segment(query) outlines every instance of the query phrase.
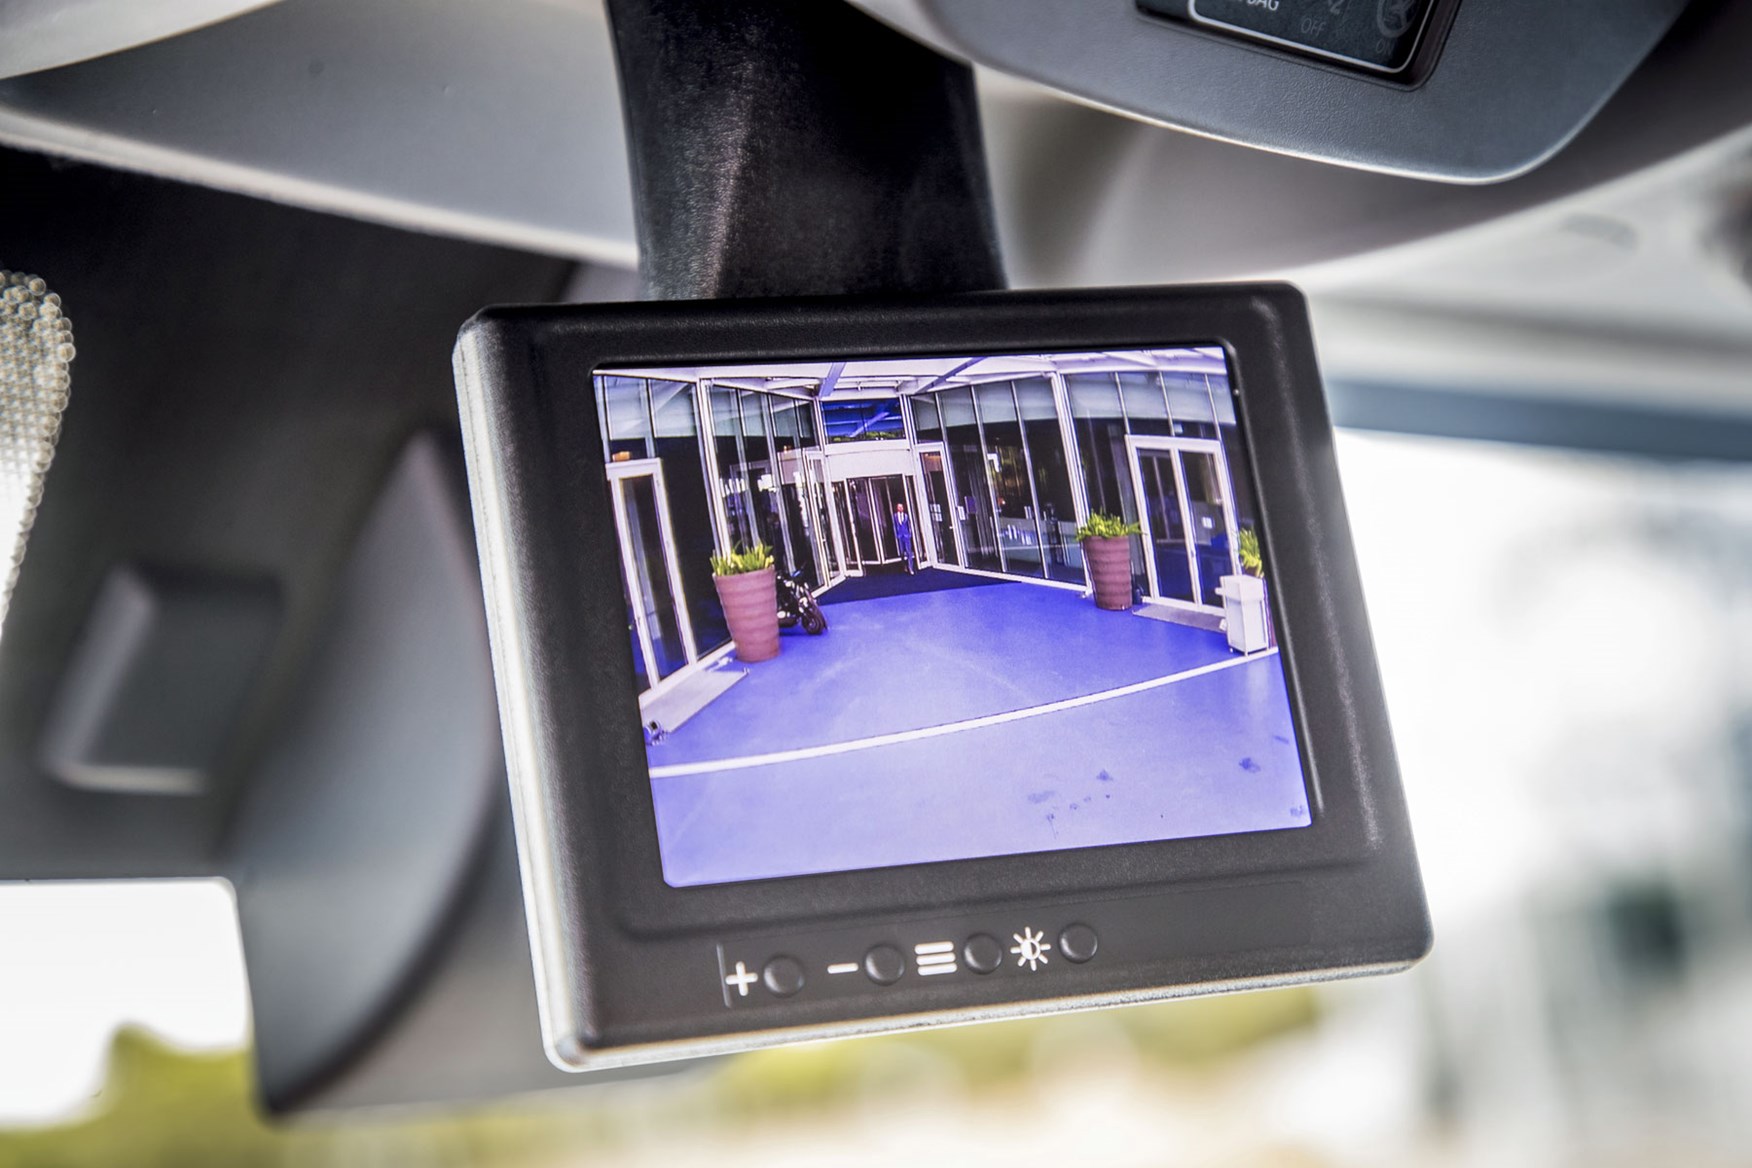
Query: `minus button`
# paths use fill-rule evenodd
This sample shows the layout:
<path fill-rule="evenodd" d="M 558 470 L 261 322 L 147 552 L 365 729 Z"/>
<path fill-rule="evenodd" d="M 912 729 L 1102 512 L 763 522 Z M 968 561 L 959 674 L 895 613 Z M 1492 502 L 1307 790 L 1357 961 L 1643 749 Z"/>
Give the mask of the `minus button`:
<path fill-rule="evenodd" d="M 829 975 L 836 975 L 860 972 L 861 966 L 856 962 L 842 962 L 831 964 L 826 968 Z"/>

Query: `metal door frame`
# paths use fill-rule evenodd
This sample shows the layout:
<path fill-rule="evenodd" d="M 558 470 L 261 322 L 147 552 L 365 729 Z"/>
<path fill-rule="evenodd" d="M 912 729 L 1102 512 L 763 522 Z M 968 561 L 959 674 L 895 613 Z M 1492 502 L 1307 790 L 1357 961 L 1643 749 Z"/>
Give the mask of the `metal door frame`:
<path fill-rule="evenodd" d="M 848 577 L 863 577 L 863 559 L 857 549 L 849 479 L 828 479 L 829 500 L 837 545 L 841 547 L 843 569 Z"/>
<path fill-rule="evenodd" d="M 1222 613 L 1222 603 L 1204 603 L 1204 589 L 1200 575 L 1182 457 L 1188 453 L 1207 454 L 1215 457 L 1232 574 L 1239 574 L 1237 539 L 1238 535 L 1231 477 L 1222 444 L 1218 439 L 1128 435 L 1125 442 L 1144 545 L 1144 556 L 1151 602 L 1204 613 Z M 1176 498 L 1187 534 L 1186 555 L 1194 596 L 1191 602 L 1162 595 L 1155 561 L 1153 532 L 1141 472 L 1141 455 L 1145 453 L 1170 454 L 1174 474 Z"/>
<path fill-rule="evenodd" d="M 660 459 L 644 459 L 608 463 L 606 468 L 613 502 L 623 573 L 650 684 L 647 691 L 655 690 L 659 683 L 678 674 L 700 659 L 692 626 L 672 531 L 666 484 Z M 626 507 L 625 480 L 646 477 L 652 478 L 658 521 L 658 533 L 688 665 L 666 674 L 660 672 L 655 660 L 654 645 L 646 617 L 636 555 L 625 523 Z"/>
<path fill-rule="evenodd" d="M 829 565 L 824 574 L 826 581 L 821 590 L 831 587 L 843 581 L 849 574 L 846 557 L 841 544 L 839 525 L 835 511 L 832 481 L 828 475 L 826 455 L 818 450 L 806 450 L 802 452 L 805 487 L 813 504 L 815 490 L 821 490 L 821 502 L 827 517 L 827 530 L 823 535 L 824 545 L 817 548 L 818 557 L 828 550 L 830 544 L 832 553 L 824 562 Z M 819 511 L 811 516 L 814 527 L 819 528 L 821 515 Z"/>
<path fill-rule="evenodd" d="M 966 568 L 966 546 L 955 502 L 955 481 L 953 469 L 948 455 L 946 440 L 920 442 L 914 448 L 916 471 L 920 498 L 928 502 L 931 498 L 922 459 L 927 454 L 939 457 L 944 480 L 946 517 L 955 543 L 956 557 L 944 562 L 937 556 L 934 539 L 929 549 L 929 562 L 934 565 L 945 564 Z M 920 557 L 920 564 L 926 563 L 925 557 Z"/>
<path fill-rule="evenodd" d="M 859 552 L 860 576 L 866 564 L 880 567 L 903 562 L 888 519 L 891 511 L 881 512 L 875 507 L 874 484 L 877 480 L 899 479 L 904 486 L 908 476 L 900 471 L 880 474 L 848 476 L 840 481 L 845 482 L 848 507 L 848 519 L 855 528 L 856 511 L 851 484 L 855 482 L 865 484 L 872 507 L 872 533 L 877 555 L 874 559 L 866 562 Z M 886 529 L 888 544 L 894 544 L 894 557 L 886 557 L 887 547 L 883 539 Z M 849 533 L 855 545 L 856 535 L 855 529 Z M 915 555 L 916 551 L 916 530 L 915 526 Z M 912 505 L 911 501 L 902 499 Z"/>

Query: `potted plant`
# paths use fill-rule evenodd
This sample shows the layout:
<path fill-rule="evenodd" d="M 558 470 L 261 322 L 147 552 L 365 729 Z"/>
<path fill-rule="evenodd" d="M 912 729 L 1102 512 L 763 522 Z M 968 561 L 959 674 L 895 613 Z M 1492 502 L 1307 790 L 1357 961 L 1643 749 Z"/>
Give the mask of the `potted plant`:
<path fill-rule="evenodd" d="M 1133 587 L 1130 537 L 1141 533 L 1141 525 L 1098 511 L 1077 529 L 1076 536 L 1081 541 L 1088 565 L 1097 607 L 1105 610 L 1126 611 L 1132 607 Z"/>
<path fill-rule="evenodd" d="M 1243 528 L 1238 533 L 1236 553 L 1243 574 L 1222 576 L 1219 590 L 1225 601 L 1225 629 L 1230 647 L 1244 653 L 1258 652 L 1274 643 L 1263 577 L 1263 559 L 1258 534 L 1252 528 Z"/>
<path fill-rule="evenodd" d="M 711 558 L 714 582 L 738 658 L 745 662 L 765 661 L 778 655 L 780 647 L 774 564 L 770 548 L 762 542 L 746 549 L 732 548 L 728 554 L 714 553 Z"/>

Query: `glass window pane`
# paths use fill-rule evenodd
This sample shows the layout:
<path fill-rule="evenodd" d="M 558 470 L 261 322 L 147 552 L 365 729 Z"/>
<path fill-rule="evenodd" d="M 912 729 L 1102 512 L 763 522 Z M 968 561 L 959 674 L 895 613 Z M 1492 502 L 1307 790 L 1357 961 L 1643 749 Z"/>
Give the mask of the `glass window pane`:
<path fill-rule="evenodd" d="M 1126 434 L 1117 382 L 1111 374 L 1071 374 L 1065 378 L 1088 496 L 1090 511 L 1118 516 L 1135 521 L 1136 516 L 1131 497 L 1130 474 L 1124 443 Z"/>
<path fill-rule="evenodd" d="M 904 438 L 904 428 L 900 412 L 900 400 L 896 398 L 837 400 L 822 403 L 822 415 L 829 443 L 875 440 L 896 440 Z"/>
<path fill-rule="evenodd" d="M 765 405 L 769 395 L 746 390 L 739 393 L 744 438 L 745 472 L 755 509 L 756 538 L 772 549 L 776 565 L 780 571 L 793 571 L 795 564 L 785 538 L 778 481 L 771 461 Z"/>
<path fill-rule="evenodd" d="M 736 390 L 713 386 L 711 395 L 715 450 L 728 531 L 732 544 L 740 548 L 749 546 L 758 540 L 753 499 L 742 452 L 740 417 Z"/>
<path fill-rule="evenodd" d="M 817 541 L 818 563 L 827 578 L 837 575 L 842 571 L 838 549 L 835 543 L 835 530 L 832 516 L 831 491 L 825 476 L 825 466 L 818 460 L 805 460 L 805 474 L 809 508 Z"/>
<path fill-rule="evenodd" d="M 645 474 L 623 480 L 622 530 L 631 546 L 635 571 L 631 599 L 634 609 L 643 616 L 655 659 L 644 663 L 661 677 L 670 675 L 688 662 L 679 622 L 674 591 L 667 567 L 654 475 Z"/>
<path fill-rule="evenodd" d="M 601 387 L 599 395 L 608 441 L 608 451 L 611 457 L 642 459 L 653 456 L 649 445 L 650 421 L 644 380 L 635 378 L 619 377 L 603 377 L 599 382 Z"/>
<path fill-rule="evenodd" d="M 800 572 L 812 587 L 825 583 L 826 577 L 818 569 L 818 538 L 815 509 L 809 506 L 804 461 L 799 445 L 799 415 L 812 409 L 809 402 L 776 397 L 770 400 L 775 454 L 775 470 L 788 540 L 788 562 L 792 570 Z"/>
<path fill-rule="evenodd" d="M 746 459 L 752 464 L 763 462 L 767 459 L 767 426 L 763 405 L 764 395 L 753 391 L 743 390 L 738 393 Z"/>
<path fill-rule="evenodd" d="M 1185 516 L 1179 497 L 1172 451 L 1140 451 L 1139 469 L 1147 531 L 1156 579 L 1156 597 L 1190 603 L 1197 599 L 1192 581 Z"/>
<path fill-rule="evenodd" d="M 934 397 L 927 395 L 921 395 L 910 399 L 913 416 L 915 435 L 919 441 L 935 441 L 941 439 L 941 425 Z"/>
<path fill-rule="evenodd" d="M 699 651 L 707 652 L 728 641 L 728 634 L 711 576 L 710 557 L 715 548 L 715 535 L 694 407 L 694 384 L 653 379 L 649 384 L 656 427 L 654 446 L 664 471 L 671 534 L 676 548 L 681 589 Z"/>
<path fill-rule="evenodd" d="M 1156 372 L 1120 372 L 1117 377 L 1119 381 L 1130 433 L 1140 435 L 1168 435 L 1172 433 L 1167 405 L 1161 381 Z"/>
<path fill-rule="evenodd" d="M 1215 438 L 1217 434 L 1209 386 L 1205 373 L 1171 372 L 1161 374 L 1167 390 L 1170 410 L 1174 426 L 1174 433 L 1189 437 Z"/>
<path fill-rule="evenodd" d="M 1236 424 L 1236 416 L 1231 386 L 1226 374 L 1207 374 L 1205 378 L 1210 397 L 1214 407 L 1217 422 L 1221 426 L 1232 426 Z"/>
<path fill-rule="evenodd" d="M 652 380 L 647 383 L 656 438 L 686 437 L 691 439 L 696 436 L 697 427 L 694 409 L 691 383 L 659 380 Z"/>
<path fill-rule="evenodd" d="M 1015 399 L 1010 382 L 979 384 L 975 393 L 984 430 L 986 457 L 993 489 L 1000 555 L 1004 571 L 1014 574 L 1038 577 L 1045 576 L 1045 559 L 1035 519 L 1036 511 Z"/>
<path fill-rule="evenodd" d="M 1188 450 L 1181 457 L 1187 496 L 1189 533 L 1197 563 L 1202 603 L 1213 606 L 1219 603 L 1217 592 L 1221 577 L 1239 569 L 1232 561 L 1221 480 L 1216 455 Z"/>
<path fill-rule="evenodd" d="M 943 456 L 934 452 L 920 453 L 921 469 L 924 477 L 926 493 L 925 504 L 927 509 L 922 521 L 930 528 L 936 559 L 942 563 L 960 563 L 959 544 L 955 535 L 946 465 Z"/>
<path fill-rule="evenodd" d="M 996 572 L 1002 567 L 997 550 L 997 538 L 986 462 L 975 418 L 972 389 L 967 386 L 939 394 L 938 402 L 944 425 L 953 485 L 955 514 L 962 530 L 967 567 Z"/>
<path fill-rule="evenodd" d="M 1070 468 L 1058 420 L 1051 385 L 1045 378 L 1015 382 L 1027 449 L 1032 464 L 1040 530 L 1047 562 L 1047 574 L 1052 579 L 1079 583 L 1085 581 L 1081 544 L 1075 539 L 1076 512 Z"/>
<path fill-rule="evenodd" d="M 1035 377 L 1014 382 L 1022 420 L 1026 423 L 1033 421 L 1057 421 L 1057 408 L 1050 381 L 1043 377 Z"/>
<path fill-rule="evenodd" d="M 1229 470 L 1228 484 L 1232 495 L 1231 503 L 1238 538 L 1246 531 L 1258 532 L 1258 515 L 1249 458 L 1241 441 L 1232 392 L 1226 374 L 1207 375 L 1211 399 L 1215 408 L 1218 436 L 1222 443 Z"/>

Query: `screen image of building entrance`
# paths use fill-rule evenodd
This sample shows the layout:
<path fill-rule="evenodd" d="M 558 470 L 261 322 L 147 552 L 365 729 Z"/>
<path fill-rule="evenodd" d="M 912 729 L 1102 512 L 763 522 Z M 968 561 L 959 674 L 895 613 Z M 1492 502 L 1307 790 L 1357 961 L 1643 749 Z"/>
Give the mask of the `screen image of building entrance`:
<path fill-rule="evenodd" d="M 904 358 L 599 371 L 594 378 L 627 610 L 627 626 L 665 881 L 686 886 L 1303 827 L 1311 823 L 1309 792 L 1271 614 L 1272 573 L 1230 377 L 1220 348 L 1189 346 L 1135 351 Z"/>

